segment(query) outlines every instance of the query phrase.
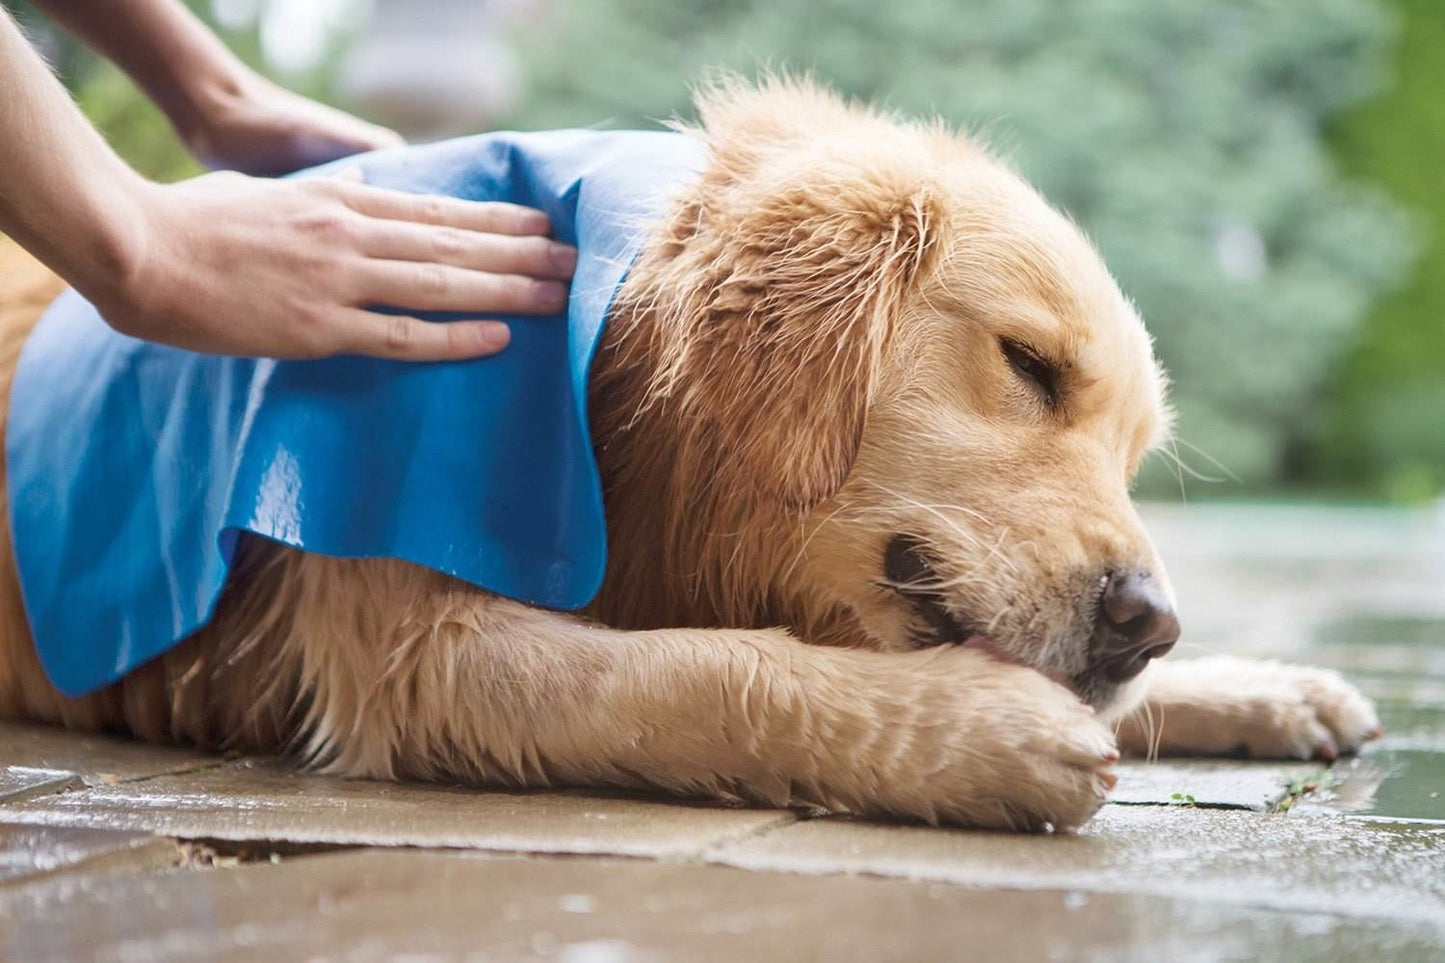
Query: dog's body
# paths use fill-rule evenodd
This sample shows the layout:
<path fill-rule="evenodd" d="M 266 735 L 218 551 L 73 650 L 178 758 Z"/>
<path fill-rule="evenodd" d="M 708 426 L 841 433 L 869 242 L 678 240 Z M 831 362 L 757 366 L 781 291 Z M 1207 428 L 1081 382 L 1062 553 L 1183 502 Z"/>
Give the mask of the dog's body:
<path fill-rule="evenodd" d="M 798 85 L 714 92 L 702 105 L 711 165 L 653 236 L 619 295 L 591 376 L 594 443 L 606 491 L 611 562 L 602 591 L 582 618 L 526 607 L 399 561 L 326 559 L 257 540 L 245 543 L 215 620 L 179 647 L 91 697 L 67 700 L 46 682 L 27 632 L 8 537 L 0 533 L 0 714 L 248 750 L 292 750 L 302 761 L 351 775 L 461 780 L 503 786 L 617 786 L 992 826 L 1079 826 L 1111 787 L 1116 735 L 1127 750 L 1305 756 L 1352 750 L 1378 728 L 1370 705 L 1333 673 L 1224 659 L 1143 667 L 1178 635 L 1167 581 L 1128 500 L 1128 479 L 1168 425 L 1162 386 L 1142 327 L 1088 243 L 1020 180 L 977 148 L 942 129 L 897 124 Z M 7 397 L 20 346 L 59 283 L 12 251 L 0 265 L 0 396 Z"/>

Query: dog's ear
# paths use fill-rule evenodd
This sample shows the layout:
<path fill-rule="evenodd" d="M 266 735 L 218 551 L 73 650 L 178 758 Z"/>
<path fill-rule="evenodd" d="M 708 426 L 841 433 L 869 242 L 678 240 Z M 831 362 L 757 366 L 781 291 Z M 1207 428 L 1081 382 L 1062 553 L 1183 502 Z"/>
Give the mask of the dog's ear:
<path fill-rule="evenodd" d="M 752 158 L 749 171 L 712 168 L 698 196 L 697 233 L 680 243 L 696 271 L 683 356 L 689 359 L 672 387 L 694 430 L 691 463 L 717 473 L 711 481 L 731 491 L 780 502 L 792 511 L 807 511 L 834 495 L 847 476 L 857 453 L 883 353 L 895 320 L 937 245 L 939 205 L 933 188 L 906 175 L 917 165 L 852 149 L 829 156 L 806 148 L 771 151 Z"/>

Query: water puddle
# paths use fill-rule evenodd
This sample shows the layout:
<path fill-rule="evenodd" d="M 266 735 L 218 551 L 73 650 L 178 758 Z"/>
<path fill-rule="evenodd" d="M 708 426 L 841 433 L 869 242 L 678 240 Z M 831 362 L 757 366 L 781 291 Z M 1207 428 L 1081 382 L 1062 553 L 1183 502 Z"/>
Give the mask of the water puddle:
<path fill-rule="evenodd" d="M 1396 818 L 1445 820 L 1445 708 L 1385 702 L 1379 704 L 1387 735 L 1356 758 L 1345 760 L 1332 768 L 1330 786 L 1308 798 L 1299 811 L 1328 811 Z"/>
<path fill-rule="evenodd" d="M 1425 693 L 1445 689 L 1445 620 L 1394 616 L 1353 615 L 1328 624 L 1317 633 L 1310 657 L 1318 656 L 1318 662 L 1339 668 L 1377 698 L 1386 736 L 1356 757 L 1333 767 L 1331 786 L 1307 801 L 1300 811 L 1329 811 L 1396 818 L 1445 820 L 1445 704 Z"/>

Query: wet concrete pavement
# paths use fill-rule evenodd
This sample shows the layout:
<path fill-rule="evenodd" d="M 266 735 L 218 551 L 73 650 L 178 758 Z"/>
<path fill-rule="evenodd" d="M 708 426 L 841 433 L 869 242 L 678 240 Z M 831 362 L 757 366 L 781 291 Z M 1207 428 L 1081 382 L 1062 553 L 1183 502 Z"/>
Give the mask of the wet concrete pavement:
<path fill-rule="evenodd" d="M 1339 667 L 1380 700 L 1387 737 L 1326 773 L 1314 764 L 1173 761 L 1124 765 L 1113 803 L 1078 835 L 1025 837 L 571 793 L 483 793 L 445 787 L 383 784 L 294 774 L 262 760 L 225 759 L 31 727 L 0 727 L 0 959 L 25 960 L 545 959 L 583 963 L 641 960 L 1445 960 L 1445 514 L 1207 506 L 1146 511 L 1179 591 L 1189 650 L 1272 656 Z"/>

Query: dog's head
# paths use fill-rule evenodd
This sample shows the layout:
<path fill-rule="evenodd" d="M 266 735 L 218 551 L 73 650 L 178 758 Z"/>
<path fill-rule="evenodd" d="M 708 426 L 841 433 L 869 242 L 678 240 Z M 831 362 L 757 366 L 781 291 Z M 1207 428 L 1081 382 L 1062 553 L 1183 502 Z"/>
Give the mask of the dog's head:
<path fill-rule="evenodd" d="M 815 635 L 895 650 L 946 644 L 978 645 L 1061 679 L 1099 709 L 1116 707 L 1149 660 L 1168 651 L 1179 634 L 1171 587 L 1128 494 L 1144 454 L 1168 432 L 1164 382 L 1140 320 L 1083 234 L 1012 172 L 976 145 L 938 126 L 903 124 L 844 104 L 805 85 L 776 84 L 761 91 L 726 89 L 703 98 L 702 114 L 713 165 L 654 254 L 652 290 L 672 292 L 676 309 L 648 349 L 669 360 L 653 377 L 653 392 L 688 414 L 689 434 L 680 441 L 693 504 L 733 567 L 715 574 L 724 584 L 766 557 L 770 587 Z M 769 549 L 727 542 L 727 531 L 769 527 Z"/>

